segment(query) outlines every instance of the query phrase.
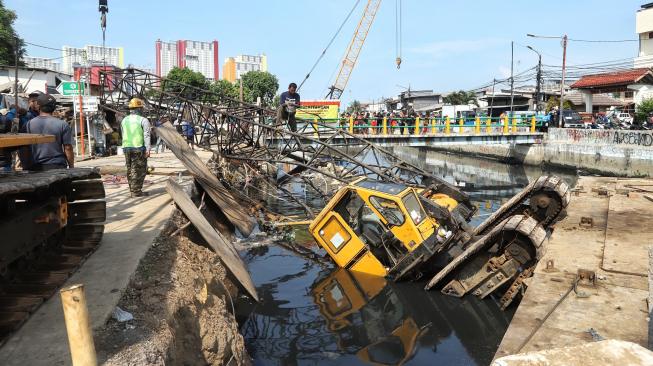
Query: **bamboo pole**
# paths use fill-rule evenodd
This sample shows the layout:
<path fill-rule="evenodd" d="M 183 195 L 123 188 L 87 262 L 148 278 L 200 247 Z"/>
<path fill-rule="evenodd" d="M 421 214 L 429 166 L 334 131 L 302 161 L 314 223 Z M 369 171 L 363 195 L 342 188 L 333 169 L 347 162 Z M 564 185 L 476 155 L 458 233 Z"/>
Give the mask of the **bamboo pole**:
<path fill-rule="evenodd" d="M 93 338 L 88 315 L 88 311 L 86 303 L 84 288 L 82 284 L 77 284 L 60 290 L 68 339 L 72 362 L 72 366 L 86 366 L 97 365 L 97 361 Z"/>

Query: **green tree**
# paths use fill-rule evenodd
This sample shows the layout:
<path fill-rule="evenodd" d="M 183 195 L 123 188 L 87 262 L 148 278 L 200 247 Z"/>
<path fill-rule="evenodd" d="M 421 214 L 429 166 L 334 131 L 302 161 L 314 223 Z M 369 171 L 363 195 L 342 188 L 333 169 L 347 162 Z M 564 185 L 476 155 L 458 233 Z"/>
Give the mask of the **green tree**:
<path fill-rule="evenodd" d="M 202 89 L 208 89 L 209 85 L 205 77 L 201 73 L 193 71 L 187 68 L 183 68 L 173 67 L 167 75 L 165 79 L 163 83 L 163 91 L 180 95 L 187 99 L 194 100 L 198 98 L 202 93 L 200 93 L 196 90 L 186 86 L 190 86 Z M 181 85 L 174 83 L 167 83 L 165 80 L 176 82 L 185 85 Z"/>
<path fill-rule="evenodd" d="M 351 114 L 355 114 L 361 112 L 363 109 L 361 103 L 357 100 L 353 100 L 353 101 L 349 103 L 348 107 L 346 108 L 346 112 Z"/>
<path fill-rule="evenodd" d="M 215 93 L 221 96 L 227 97 L 233 99 L 239 99 L 239 87 L 235 84 L 223 79 L 216 81 L 210 85 L 210 90 Z"/>
<path fill-rule="evenodd" d="M 453 92 L 443 97 L 443 102 L 453 105 L 462 105 L 473 104 L 478 105 L 476 94 L 473 92 L 467 92 L 463 90 L 456 91 L 458 92 Z"/>
<path fill-rule="evenodd" d="M 554 107 L 559 107 L 559 98 L 553 96 L 548 99 L 545 110 L 547 112 L 551 111 Z M 563 104 L 563 108 L 566 109 L 571 109 L 574 107 L 573 106 L 569 100 L 564 100 Z"/>
<path fill-rule="evenodd" d="M 18 38 L 18 43 L 19 65 L 24 65 L 21 58 L 25 55 L 24 41 L 18 36 L 13 27 L 13 24 L 17 17 L 14 11 L 6 8 L 5 7 L 2 0 L 0 0 L 0 65 L 15 65 L 15 54 L 16 50 L 15 39 Z"/>
<path fill-rule="evenodd" d="M 640 124 L 646 121 L 650 113 L 653 113 L 653 98 L 648 98 L 650 99 L 644 99 L 641 103 L 637 105 L 635 117 L 635 121 Z"/>
<path fill-rule="evenodd" d="M 251 71 L 241 75 L 243 86 L 243 91 L 245 102 L 252 103 L 256 103 L 257 97 L 261 97 L 263 106 L 269 106 L 273 105 L 274 98 L 279 88 L 278 80 L 276 76 L 268 72 L 256 71 Z"/>
<path fill-rule="evenodd" d="M 174 67 L 170 71 L 166 77 L 167 79 L 181 83 L 199 88 L 206 88 L 208 83 L 205 77 L 201 73 L 193 71 L 186 67 L 182 68 Z"/>

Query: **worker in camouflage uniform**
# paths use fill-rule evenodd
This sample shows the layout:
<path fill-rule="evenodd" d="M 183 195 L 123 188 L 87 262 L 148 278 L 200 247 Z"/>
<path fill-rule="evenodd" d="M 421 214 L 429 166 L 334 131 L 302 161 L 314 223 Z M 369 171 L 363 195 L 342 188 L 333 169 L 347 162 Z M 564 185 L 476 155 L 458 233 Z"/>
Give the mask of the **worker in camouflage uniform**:
<path fill-rule="evenodd" d="M 130 114 L 123 119 L 121 123 L 122 139 L 122 146 L 126 160 L 127 174 L 128 182 L 132 197 L 148 196 L 147 192 L 143 192 L 142 190 L 147 168 L 147 160 L 150 154 L 150 133 L 151 127 L 148 119 L 142 116 L 144 102 L 138 98 L 132 98 L 129 103 Z"/>

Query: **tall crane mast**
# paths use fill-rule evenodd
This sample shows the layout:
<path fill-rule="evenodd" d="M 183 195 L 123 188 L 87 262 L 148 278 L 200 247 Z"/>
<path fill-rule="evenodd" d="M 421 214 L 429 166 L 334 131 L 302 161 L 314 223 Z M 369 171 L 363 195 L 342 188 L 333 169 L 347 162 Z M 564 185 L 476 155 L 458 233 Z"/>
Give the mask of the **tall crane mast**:
<path fill-rule="evenodd" d="M 330 90 L 326 97 L 329 99 L 339 99 L 343 92 L 346 86 L 357 61 L 359 55 L 381 3 L 381 0 L 368 0 L 361 19 L 358 24 L 356 30 L 343 59 L 336 79 L 333 85 L 329 88 Z"/>

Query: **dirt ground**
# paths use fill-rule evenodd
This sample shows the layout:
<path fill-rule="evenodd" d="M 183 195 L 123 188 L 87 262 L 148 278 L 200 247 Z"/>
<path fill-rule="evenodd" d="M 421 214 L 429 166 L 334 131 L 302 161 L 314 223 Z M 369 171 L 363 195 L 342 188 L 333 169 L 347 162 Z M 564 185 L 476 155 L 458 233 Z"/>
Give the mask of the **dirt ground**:
<path fill-rule="evenodd" d="M 177 212 L 141 262 L 135 275 L 120 301 L 119 307 L 134 315 L 134 320 L 119 322 L 112 319 L 100 330 L 96 332 L 96 347 L 99 362 L 108 365 L 235 365 L 250 364 L 238 326 L 233 314 L 233 301 L 239 292 L 226 276 L 225 269 L 214 252 L 182 235 L 170 236 L 182 222 Z"/>

